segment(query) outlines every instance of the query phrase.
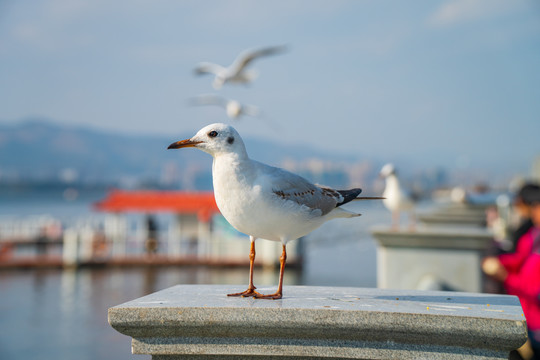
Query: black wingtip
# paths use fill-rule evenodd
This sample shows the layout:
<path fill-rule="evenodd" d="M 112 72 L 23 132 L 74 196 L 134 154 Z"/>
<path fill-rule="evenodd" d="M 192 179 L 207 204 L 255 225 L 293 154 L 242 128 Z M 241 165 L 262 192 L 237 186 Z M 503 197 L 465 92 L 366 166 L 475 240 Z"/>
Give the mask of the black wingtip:
<path fill-rule="evenodd" d="M 362 189 L 358 188 L 354 188 L 356 189 L 344 190 L 337 190 L 338 193 L 344 198 L 342 202 L 338 203 L 337 206 L 340 206 L 356 199 L 358 196 L 362 191 Z"/>

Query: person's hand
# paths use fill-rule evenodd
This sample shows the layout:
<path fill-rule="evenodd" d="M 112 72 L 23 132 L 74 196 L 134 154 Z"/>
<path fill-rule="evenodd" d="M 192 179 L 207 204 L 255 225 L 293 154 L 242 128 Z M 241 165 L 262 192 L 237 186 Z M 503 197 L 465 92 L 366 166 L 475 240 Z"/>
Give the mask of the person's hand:
<path fill-rule="evenodd" d="M 500 262 L 497 257 L 486 257 L 482 262 L 482 269 L 485 274 L 499 281 L 503 282 L 507 278 L 508 274 L 505 268 Z"/>

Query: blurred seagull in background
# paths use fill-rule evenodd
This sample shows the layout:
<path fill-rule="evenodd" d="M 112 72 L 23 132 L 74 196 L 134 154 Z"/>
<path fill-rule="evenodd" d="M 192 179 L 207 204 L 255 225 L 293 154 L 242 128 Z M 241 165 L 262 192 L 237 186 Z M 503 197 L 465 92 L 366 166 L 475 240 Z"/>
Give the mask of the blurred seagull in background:
<path fill-rule="evenodd" d="M 245 105 L 235 100 L 229 99 L 218 95 L 210 94 L 204 94 L 190 99 L 189 103 L 192 105 L 215 105 L 223 107 L 226 111 L 228 117 L 232 119 L 236 119 L 244 115 L 256 117 L 260 115 L 260 111 L 256 106 L 250 105 Z"/>
<path fill-rule="evenodd" d="M 415 202 L 417 197 L 413 194 L 401 188 L 396 172 L 395 166 L 391 163 L 384 165 L 380 172 L 380 176 L 386 180 L 386 185 L 383 194 L 384 199 L 383 202 L 386 208 L 392 212 L 392 228 L 396 230 L 399 228 L 400 216 L 400 211 L 408 211 L 410 219 L 410 228 L 413 229 L 415 225 L 415 218 L 414 214 Z"/>
<path fill-rule="evenodd" d="M 243 140 L 233 127 L 225 124 L 217 123 L 205 127 L 197 132 L 192 138 L 175 142 L 169 145 L 168 149 L 195 147 L 213 156 L 212 174 L 215 199 L 221 213 L 232 226 L 239 231 L 249 235 L 251 243 L 249 285 L 246 291 L 228 295 L 269 299 L 278 299 L 282 298 L 283 277 L 286 258 L 286 246 L 288 242 L 308 234 L 329 220 L 337 218 L 353 218 L 361 215 L 344 209 L 340 206 L 354 200 L 382 199 L 378 197 L 358 197 L 362 190 L 358 188 L 347 190 L 338 190 L 316 185 L 293 173 L 252 160 L 248 156 Z M 253 282 L 253 269 L 255 257 L 255 241 L 258 238 L 281 242 L 282 250 L 278 290 L 272 294 L 264 295 L 256 291 Z"/>
<path fill-rule="evenodd" d="M 282 53 L 286 51 L 287 47 L 282 45 L 280 46 L 268 47 L 256 50 L 248 50 L 241 53 L 230 66 L 226 67 L 214 63 L 206 62 L 199 63 L 195 69 L 195 73 L 198 75 L 207 74 L 214 74 L 215 76 L 213 83 L 213 87 L 216 89 L 220 89 L 225 83 L 248 83 L 253 81 L 257 77 L 257 73 L 253 70 L 248 70 L 245 68 L 256 59 L 260 57 L 268 56 Z"/>

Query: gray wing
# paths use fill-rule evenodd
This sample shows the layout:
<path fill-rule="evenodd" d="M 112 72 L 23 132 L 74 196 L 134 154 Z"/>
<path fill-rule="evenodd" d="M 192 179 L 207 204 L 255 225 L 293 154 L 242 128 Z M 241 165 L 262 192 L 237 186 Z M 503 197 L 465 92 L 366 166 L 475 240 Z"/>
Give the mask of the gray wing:
<path fill-rule="evenodd" d="M 236 58 L 231 66 L 236 72 L 240 72 L 244 68 L 249 65 L 252 61 L 259 57 L 268 56 L 281 53 L 286 50 L 286 46 L 276 46 L 272 47 L 268 47 L 253 51 L 244 51 Z"/>
<path fill-rule="evenodd" d="M 207 62 L 203 62 L 198 64 L 194 70 L 194 71 L 196 75 L 200 75 L 209 73 L 212 74 L 217 74 L 224 71 L 226 69 L 222 66 L 217 64 Z"/>
<path fill-rule="evenodd" d="M 344 197 L 337 191 L 326 187 L 320 187 L 310 182 L 302 177 L 279 168 L 272 167 L 259 163 L 266 179 L 270 182 L 271 191 L 273 195 L 281 199 L 294 202 L 307 207 L 314 211 L 320 212 L 321 216 L 327 214 L 337 207 L 344 201 Z"/>

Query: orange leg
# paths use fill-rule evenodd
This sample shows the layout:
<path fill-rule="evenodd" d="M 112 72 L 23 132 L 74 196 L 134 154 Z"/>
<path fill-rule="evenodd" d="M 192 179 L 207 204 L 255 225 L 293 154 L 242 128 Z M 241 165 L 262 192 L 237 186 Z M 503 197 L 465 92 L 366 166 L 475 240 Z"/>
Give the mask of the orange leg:
<path fill-rule="evenodd" d="M 253 273 L 254 269 L 255 251 L 255 238 L 251 237 L 250 240 L 251 240 L 250 257 L 249 255 L 250 263 L 250 267 L 249 284 L 248 289 L 243 292 L 237 293 L 228 294 L 227 296 L 237 296 L 248 297 L 258 295 L 260 294 L 254 290 L 257 288 L 253 285 Z"/>
<path fill-rule="evenodd" d="M 254 295 L 255 298 L 268 299 L 276 300 L 277 299 L 281 299 L 282 297 L 283 278 L 285 265 L 287 257 L 286 252 L 286 245 L 281 246 L 283 247 L 282 254 L 280 258 L 280 267 L 279 284 L 276 293 L 272 294 L 265 295 L 261 294 Z"/>

